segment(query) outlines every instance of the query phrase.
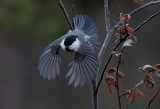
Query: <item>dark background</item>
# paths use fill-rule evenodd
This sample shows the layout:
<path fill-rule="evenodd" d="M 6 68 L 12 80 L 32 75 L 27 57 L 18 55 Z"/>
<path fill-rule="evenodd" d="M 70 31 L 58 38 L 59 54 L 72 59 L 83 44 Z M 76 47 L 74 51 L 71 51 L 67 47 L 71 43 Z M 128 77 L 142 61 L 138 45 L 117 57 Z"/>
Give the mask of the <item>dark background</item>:
<path fill-rule="evenodd" d="M 38 66 L 39 57 L 46 46 L 53 41 L 67 32 L 69 28 L 59 7 L 56 0 L 0 0 L 0 109 L 92 109 L 91 92 L 90 85 L 86 85 L 82 88 L 78 87 L 74 89 L 73 85 L 67 86 L 68 79 L 65 79 L 65 75 L 69 69 L 68 64 L 71 62 L 72 58 L 68 53 L 61 52 L 61 56 L 63 61 L 61 65 L 61 75 L 57 76 L 55 80 L 45 80 L 39 75 Z M 146 24 L 138 31 L 135 34 L 138 40 L 135 47 L 127 47 L 124 52 L 125 62 L 125 68 L 119 68 L 125 73 L 126 77 L 120 80 L 120 89 L 130 89 L 143 79 L 144 73 L 137 70 L 140 67 L 146 64 L 154 65 L 160 63 L 160 42 L 160 14 Z M 87 14 L 94 20 L 99 31 L 98 32 L 101 44 L 102 44 L 106 34 L 104 18 L 104 8 L 103 0 L 75 0 L 75 14 Z M 103 81 L 99 91 L 99 105 L 100 109 L 117 109 L 118 105 L 116 90 L 113 90 L 113 94 L 108 94 L 107 84 Z M 141 5 L 130 0 L 120 0 L 116 8 L 110 18 L 112 26 L 119 21 L 119 12 L 128 13 Z M 131 21 L 130 26 L 135 29 L 140 23 L 159 9 L 160 5 L 153 5 L 133 15 Z M 129 105 L 129 109 L 146 109 L 146 98 L 145 96 L 141 98 L 137 98 L 135 103 Z M 104 63 L 107 59 L 114 45 L 116 37 L 113 35 L 110 43 L 104 56 L 100 72 L 104 66 Z M 155 87 L 149 92 L 151 97 L 160 86 L 160 77 L 153 76 L 155 83 Z M 71 17 L 71 12 L 72 0 L 63 0 L 64 5 L 70 17 Z M 159 109 L 160 107 L 159 100 L 160 102 L 160 95 L 158 95 L 154 102 L 151 105 L 152 109 Z M 114 57 L 109 66 L 110 67 L 115 67 L 118 60 Z M 123 107 L 126 108 L 127 101 L 125 96 L 122 100 Z M 145 86 L 143 85 L 138 88 L 145 94 Z M 111 8 L 114 0 L 109 0 L 109 8 Z M 143 1 L 147 2 L 150 0 L 145 0 Z"/>

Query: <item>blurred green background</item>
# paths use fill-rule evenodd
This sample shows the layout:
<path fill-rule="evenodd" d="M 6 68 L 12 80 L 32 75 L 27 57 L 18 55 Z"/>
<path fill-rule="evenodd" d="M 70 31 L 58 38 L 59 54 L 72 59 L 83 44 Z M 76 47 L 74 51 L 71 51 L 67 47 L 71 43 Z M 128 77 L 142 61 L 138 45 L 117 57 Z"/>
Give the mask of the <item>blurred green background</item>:
<path fill-rule="evenodd" d="M 67 86 L 68 79 L 65 79 L 65 75 L 69 69 L 68 65 L 71 61 L 73 57 L 61 51 L 61 56 L 63 61 L 61 65 L 61 75 L 56 77 L 56 79 L 48 81 L 39 76 L 38 65 L 39 57 L 46 46 L 53 41 L 67 32 L 69 28 L 59 7 L 56 0 L 0 0 L 0 109 L 92 109 L 91 93 L 90 86 L 86 85 L 82 88 L 74 88 L 73 85 Z M 125 68 L 119 68 L 125 73 L 126 77 L 120 80 L 120 89 L 130 89 L 143 79 L 144 74 L 136 69 L 146 64 L 154 65 L 160 63 L 160 42 L 160 14 L 144 25 L 138 32 L 134 33 L 138 40 L 135 47 L 127 47 L 124 53 L 125 61 Z M 104 8 L 103 0 L 75 0 L 75 14 L 87 14 L 95 21 L 100 39 L 101 45 L 106 35 L 104 19 Z M 113 94 L 109 94 L 106 83 L 103 81 L 99 91 L 99 105 L 100 109 L 117 109 L 118 105 L 116 91 L 113 89 Z M 112 27 L 119 19 L 119 12 L 128 13 L 141 5 L 130 0 L 120 0 L 116 8 L 110 18 Z M 159 10 L 160 5 L 154 5 L 143 10 L 133 15 L 130 24 L 131 28 L 135 28 L 144 20 L 155 12 Z M 146 96 L 141 98 L 137 98 L 135 103 L 129 105 L 129 109 L 146 109 Z M 100 72 L 104 66 L 104 63 L 107 59 L 114 45 L 115 38 L 114 34 L 104 56 Z M 72 0 L 63 0 L 64 5 L 70 17 L 72 17 Z M 151 97 L 160 86 L 160 78 L 153 76 L 155 83 L 155 87 L 149 92 Z M 160 107 L 159 100 L 160 102 L 160 96 L 159 94 L 151 106 L 151 109 L 159 109 Z M 115 56 L 108 67 L 115 67 L 117 60 Z M 122 100 L 123 109 L 126 108 L 127 101 L 125 96 Z M 109 0 L 109 8 L 111 8 L 115 0 Z M 145 95 L 145 88 L 143 84 L 140 89 Z M 149 0 L 145 0 L 146 4 Z"/>

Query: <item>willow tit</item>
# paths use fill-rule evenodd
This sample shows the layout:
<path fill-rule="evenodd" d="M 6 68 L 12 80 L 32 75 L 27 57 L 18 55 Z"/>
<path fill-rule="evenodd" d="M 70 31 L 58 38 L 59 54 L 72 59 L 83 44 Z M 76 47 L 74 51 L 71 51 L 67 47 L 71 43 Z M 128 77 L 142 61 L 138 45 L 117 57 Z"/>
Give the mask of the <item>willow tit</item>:
<path fill-rule="evenodd" d="M 69 80 L 68 84 L 70 84 L 74 82 L 74 87 L 77 87 L 78 85 L 83 86 L 86 82 L 90 82 L 94 79 L 96 78 L 97 74 L 98 67 L 99 65 L 97 57 L 98 57 L 96 52 L 95 49 L 99 43 L 98 39 L 97 30 L 93 21 L 86 15 L 78 15 L 73 18 L 74 27 L 76 28 L 73 31 L 71 30 L 66 34 L 59 38 L 53 42 L 47 47 L 45 49 L 40 57 L 39 63 L 39 67 L 40 75 L 48 79 L 48 80 L 53 79 L 58 75 L 60 74 L 60 68 L 59 63 L 61 62 L 59 54 L 59 49 L 61 48 L 65 51 L 74 52 L 75 54 L 74 58 L 70 65 L 72 65 L 66 76 L 66 78 L 70 76 L 70 80 Z"/>

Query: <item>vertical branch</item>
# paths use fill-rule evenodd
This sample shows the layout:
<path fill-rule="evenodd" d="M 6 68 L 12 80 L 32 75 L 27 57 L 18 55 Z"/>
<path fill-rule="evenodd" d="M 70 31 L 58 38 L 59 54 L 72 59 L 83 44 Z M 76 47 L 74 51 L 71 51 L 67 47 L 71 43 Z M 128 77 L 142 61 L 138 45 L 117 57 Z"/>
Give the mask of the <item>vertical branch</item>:
<path fill-rule="evenodd" d="M 101 64 L 101 61 L 104 53 L 108 44 L 109 44 L 110 38 L 112 36 L 113 32 L 112 30 L 111 32 L 110 25 L 109 12 L 108 7 L 108 0 L 104 0 L 104 7 L 105 21 L 106 28 L 107 34 L 102 46 L 98 56 L 99 63 Z"/>
<path fill-rule="evenodd" d="M 106 29 L 108 33 L 110 30 L 110 24 L 109 15 L 108 4 L 108 0 L 104 0 L 104 5 L 105 19 Z"/>
<path fill-rule="evenodd" d="M 68 24 L 71 30 L 73 30 L 73 27 L 71 22 L 65 9 L 63 4 L 61 0 L 58 0 L 58 3 L 63 13 Z"/>
<path fill-rule="evenodd" d="M 118 62 L 116 72 L 116 88 L 118 96 L 119 108 L 120 109 L 121 109 L 121 97 L 119 93 L 119 80 L 118 75 L 119 71 L 119 67 L 121 63 L 122 53 L 124 51 L 125 47 L 123 47 L 121 51 L 121 53 L 119 57 L 118 58 Z"/>
<path fill-rule="evenodd" d="M 98 109 L 98 93 L 95 91 L 97 86 L 97 79 L 94 79 L 92 82 L 92 97 L 93 109 Z"/>
<path fill-rule="evenodd" d="M 75 0 L 72 0 L 72 21 L 73 21 L 73 18 L 75 14 Z M 72 22 L 72 26 L 74 30 L 75 28 L 74 22 Z"/>

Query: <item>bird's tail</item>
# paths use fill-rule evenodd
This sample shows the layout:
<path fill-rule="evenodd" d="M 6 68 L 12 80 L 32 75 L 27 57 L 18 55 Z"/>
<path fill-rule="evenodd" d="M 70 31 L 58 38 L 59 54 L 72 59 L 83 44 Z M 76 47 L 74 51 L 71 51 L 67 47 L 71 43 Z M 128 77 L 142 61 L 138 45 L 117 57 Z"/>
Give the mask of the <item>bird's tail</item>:
<path fill-rule="evenodd" d="M 83 32 L 85 34 L 92 37 L 89 38 L 89 40 L 93 45 L 95 45 L 99 44 L 97 32 L 97 27 L 96 29 L 95 24 L 91 18 L 90 18 L 86 15 L 78 15 L 73 18 L 75 30 L 79 30 Z"/>

